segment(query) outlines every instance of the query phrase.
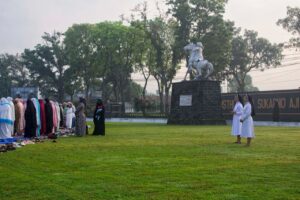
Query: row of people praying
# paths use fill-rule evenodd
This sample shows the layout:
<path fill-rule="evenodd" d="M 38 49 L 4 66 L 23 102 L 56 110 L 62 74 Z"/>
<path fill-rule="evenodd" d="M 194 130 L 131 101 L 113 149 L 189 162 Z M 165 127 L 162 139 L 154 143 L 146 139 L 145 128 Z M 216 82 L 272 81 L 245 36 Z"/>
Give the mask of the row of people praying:
<path fill-rule="evenodd" d="M 44 101 L 43 99 L 31 98 L 24 100 L 20 98 L 13 99 L 9 97 L 7 98 L 1 98 L 0 103 L 0 139 L 10 138 L 14 136 L 22 137 L 31 139 L 34 138 L 46 137 L 55 133 L 62 128 L 69 133 L 74 132 L 78 136 L 83 136 L 87 134 L 86 113 L 86 103 L 84 98 L 80 98 L 77 108 L 70 102 L 60 104 L 47 98 Z M 98 100 L 94 111 L 93 120 L 95 127 L 93 135 L 105 135 L 105 110 L 102 101 Z"/>
<path fill-rule="evenodd" d="M 43 100 L 44 99 L 31 98 L 24 100 L 20 98 L 13 99 L 10 97 L 6 98 L 1 98 L 0 105 L 0 139 L 9 138 L 13 136 L 23 136 L 26 138 L 31 138 L 47 136 L 56 132 L 62 127 L 67 127 L 70 131 L 75 125 L 74 121 L 75 115 L 75 108 L 72 103 L 68 103 L 63 105 L 51 100 L 47 99 Z"/>

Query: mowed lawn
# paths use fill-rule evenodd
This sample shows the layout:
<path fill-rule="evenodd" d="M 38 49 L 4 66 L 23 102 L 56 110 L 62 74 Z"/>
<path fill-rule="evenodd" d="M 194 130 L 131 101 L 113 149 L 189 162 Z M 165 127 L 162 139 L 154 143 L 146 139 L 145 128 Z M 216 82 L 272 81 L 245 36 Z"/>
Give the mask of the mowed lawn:
<path fill-rule="evenodd" d="M 235 200 L 300 199 L 300 128 L 257 127 L 255 140 L 250 148 L 239 145 L 233 144 L 235 138 L 230 136 L 230 126 L 176 126 L 145 124 L 115 124 L 107 124 L 107 136 L 103 137 L 90 136 L 82 138 L 73 137 L 57 139 L 57 143 L 47 142 L 41 144 L 29 145 L 12 152 L 0 154 L 0 199 L 53 199 L 105 199 L 109 200 L 120 199 L 204 199 Z"/>

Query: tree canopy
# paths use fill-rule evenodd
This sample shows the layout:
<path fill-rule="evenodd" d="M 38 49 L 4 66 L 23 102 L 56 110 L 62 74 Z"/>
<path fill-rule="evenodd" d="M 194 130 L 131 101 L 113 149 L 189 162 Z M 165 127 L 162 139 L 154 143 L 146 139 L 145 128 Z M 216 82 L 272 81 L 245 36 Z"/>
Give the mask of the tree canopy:
<path fill-rule="evenodd" d="M 277 24 L 281 26 L 296 37 L 291 39 L 290 42 L 291 46 L 300 48 L 300 8 L 298 7 L 287 7 L 287 15 L 285 18 L 281 19 L 278 20 Z"/>
<path fill-rule="evenodd" d="M 231 44 L 234 28 L 234 23 L 229 21 L 224 20 L 225 6 L 228 0 L 168 0 L 167 3 L 170 6 L 169 13 L 173 16 L 177 23 L 176 30 L 175 30 L 178 47 L 181 47 L 181 58 L 183 54 L 182 48 L 189 42 L 201 41 L 204 46 L 204 58 L 213 63 L 215 70 L 215 77 L 220 80 L 225 78 L 223 72 L 226 66 L 230 63 L 231 51 Z"/>
<path fill-rule="evenodd" d="M 283 57 L 282 52 L 282 46 L 275 44 L 271 44 L 267 39 L 258 37 L 258 33 L 254 31 L 246 30 L 243 36 L 237 33 L 232 42 L 232 54 L 231 61 L 226 70 L 227 75 L 235 80 L 238 86 L 238 91 L 242 92 L 246 91 L 247 80 L 246 80 L 248 73 L 255 69 L 262 71 L 271 67 L 275 67 L 281 64 L 281 61 Z"/>
<path fill-rule="evenodd" d="M 65 47 L 63 43 L 63 34 L 58 32 L 54 32 L 53 34 L 45 33 L 42 37 L 44 43 L 36 45 L 33 50 L 25 49 L 22 55 L 23 62 L 26 66 L 30 72 L 30 77 L 33 84 L 39 86 L 41 92 L 44 96 L 49 97 L 57 98 L 59 101 L 63 101 L 65 93 L 65 86 L 70 79 L 66 76 L 66 72 L 70 69 L 66 55 L 65 51 Z"/>

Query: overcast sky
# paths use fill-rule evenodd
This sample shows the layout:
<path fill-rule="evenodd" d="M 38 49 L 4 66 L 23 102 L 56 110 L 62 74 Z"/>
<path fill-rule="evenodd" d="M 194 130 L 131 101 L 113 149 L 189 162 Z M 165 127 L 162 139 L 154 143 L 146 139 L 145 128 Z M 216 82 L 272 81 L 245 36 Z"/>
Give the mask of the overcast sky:
<path fill-rule="evenodd" d="M 32 48 L 41 41 L 41 35 L 45 32 L 64 31 L 74 23 L 94 23 L 106 20 L 119 20 L 121 14 L 129 14 L 131 9 L 142 0 L 0 0 L 0 53 L 21 53 L 26 48 Z M 300 0 L 230 0 L 226 8 L 226 13 L 225 17 L 235 22 L 237 26 L 244 28 L 258 31 L 260 36 L 268 39 L 272 42 L 285 42 L 292 36 L 275 24 L 277 20 L 286 16 L 286 6 L 295 6 L 300 7 Z M 254 80 L 254 84 L 258 86 L 262 90 L 276 89 L 295 88 L 300 87 L 300 65 L 294 65 L 281 69 L 270 70 L 264 73 L 258 72 L 252 73 Z M 300 52 L 290 52 L 287 54 L 295 54 L 293 58 L 289 58 L 284 62 L 285 66 L 296 62 L 298 56 L 300 61 Z M 154 0 L 148 0 L 150 6 L 153 10 L 155 2 Z M 184 70 L 177 75 L 182 76 Z M 151 88 L 154 88 L 154 81 Z M 268 77 L 273 77 L 268 81 Z"/>

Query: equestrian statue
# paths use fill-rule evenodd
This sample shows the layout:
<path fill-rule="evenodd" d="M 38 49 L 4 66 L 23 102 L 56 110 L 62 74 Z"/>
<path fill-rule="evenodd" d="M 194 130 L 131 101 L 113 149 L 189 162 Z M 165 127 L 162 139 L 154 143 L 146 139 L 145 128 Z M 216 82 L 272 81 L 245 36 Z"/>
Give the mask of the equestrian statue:
<path fill-rule="evenodd" d="M 205 80 L 209 79 L 212 74 L 214 70 L 212 63 L 204 59 L 203 54 L 203 50 L 204 48 L 201 42 L 196 42 L 198 43 L 191 43 L 184 47 L 184 51 L 189 55 L 187 61 L 188 59 L 188 69 L 185 76 L 184 80 L 186 80 L 188 73 L 192 73 L 195 72 L 195 79 L 193 80 Z M 203 71 L 207 72 L 205 73 L 207 74 L 203 74 Z"/>

